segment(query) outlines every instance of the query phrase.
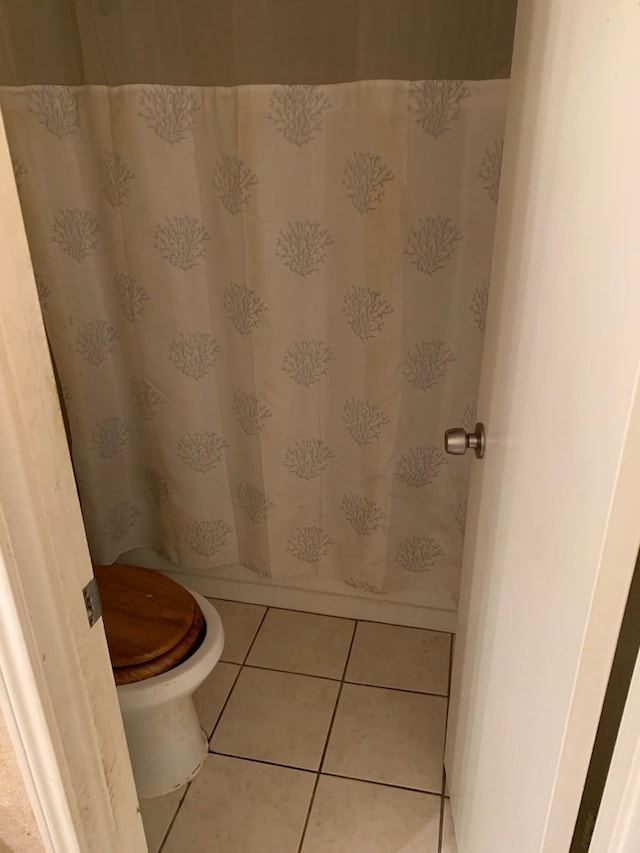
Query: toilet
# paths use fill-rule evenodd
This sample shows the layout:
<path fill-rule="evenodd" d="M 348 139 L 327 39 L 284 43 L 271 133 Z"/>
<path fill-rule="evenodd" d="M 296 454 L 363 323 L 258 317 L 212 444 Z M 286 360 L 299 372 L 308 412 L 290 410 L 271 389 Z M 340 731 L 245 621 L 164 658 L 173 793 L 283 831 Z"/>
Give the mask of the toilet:
<path fill-rule="evenodd" d="M 161 796 L 178 788 L 194 777 L 204 763 L 208 748 L 207 736 L 200 726 L 192 695 L 212 671 L 221 656 L 224 643 L 224 632 L 220 617 L 209 601 L 156 571 L 129 565 L 94 566 L 102 604 L 104 625 L 138 796 L 142 798 Z"/>

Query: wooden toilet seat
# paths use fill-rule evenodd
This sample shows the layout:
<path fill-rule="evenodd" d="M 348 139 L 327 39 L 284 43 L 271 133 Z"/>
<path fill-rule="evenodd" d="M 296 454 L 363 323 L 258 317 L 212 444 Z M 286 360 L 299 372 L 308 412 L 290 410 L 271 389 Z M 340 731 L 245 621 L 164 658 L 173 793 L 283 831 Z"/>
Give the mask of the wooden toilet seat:
<path fill-rule="evenodd" d="M 120 564 L 107 566 L 95 566 L 94 570 L 102 602 L 104 626 L 116 685 L 133 683 L 167 672 L 185 660 L 199 645 L 203 637 L 205 625 L 201 609 L 191 594 L 179 584 L 154 570 Z"/>

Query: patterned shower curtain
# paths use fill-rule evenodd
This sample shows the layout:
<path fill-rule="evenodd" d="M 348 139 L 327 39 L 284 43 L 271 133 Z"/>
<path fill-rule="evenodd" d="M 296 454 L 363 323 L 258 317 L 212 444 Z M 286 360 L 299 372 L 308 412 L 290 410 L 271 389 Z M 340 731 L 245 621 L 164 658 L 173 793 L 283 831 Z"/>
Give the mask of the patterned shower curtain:
<path fill-rule="evenodd" d="M 451 608 L 457 590 L 469 470 L 467 458 L 450 463 L 442 451 L 443 429 L 461 422 L 473 428 L 484 331 L 506 104 L 507 81 L 373 81 L 328 85 L 249 85 L 230 88 L 159 85 L 3 87 L 0 94 L 45 322 L 64 398 L 74 463 L 92 557 L 107 564 L 132 547 L 151 547 L 178 566 L 195 569 L 241 562 L 258 574 L 279 577 L 310 573 L 334 577 L 364 591 L 382 594 L 415 587 L 431 591 L 433 606 Z"/>

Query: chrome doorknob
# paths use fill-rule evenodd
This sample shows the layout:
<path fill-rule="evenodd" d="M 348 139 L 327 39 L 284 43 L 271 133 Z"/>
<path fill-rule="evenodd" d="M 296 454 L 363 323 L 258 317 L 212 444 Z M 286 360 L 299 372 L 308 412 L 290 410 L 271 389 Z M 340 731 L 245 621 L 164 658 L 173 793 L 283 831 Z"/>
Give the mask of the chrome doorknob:
<path fill-rule="evenodd" d="M 482 423 L 477 423 L 474 432 L 466 433 L 465 428 L 452 428 L 445 431 L 445 450 L 448 454 L 457 455 L 464 455 L 468 447 L 473 449 L 477 458 L 483 458 L 486 444 L 485 433 L 484 427 Z"/>

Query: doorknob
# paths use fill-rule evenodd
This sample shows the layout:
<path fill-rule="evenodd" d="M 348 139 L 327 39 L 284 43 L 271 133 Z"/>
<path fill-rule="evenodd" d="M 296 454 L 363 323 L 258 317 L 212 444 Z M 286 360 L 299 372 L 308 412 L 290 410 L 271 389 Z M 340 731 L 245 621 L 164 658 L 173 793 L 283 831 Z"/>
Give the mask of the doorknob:
<path fill-rule="evenodd" d="M 467 448 L 473 449 L 477 458 L 483 458 L 486 444 L 484 425 L 477 422 L 474 432 L 466 433 L 464 428 L 452 428 L 445 431 L 445 449 L 448 454 L 457 455 L 462 455 L 466 452 Z"/>

